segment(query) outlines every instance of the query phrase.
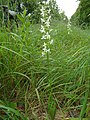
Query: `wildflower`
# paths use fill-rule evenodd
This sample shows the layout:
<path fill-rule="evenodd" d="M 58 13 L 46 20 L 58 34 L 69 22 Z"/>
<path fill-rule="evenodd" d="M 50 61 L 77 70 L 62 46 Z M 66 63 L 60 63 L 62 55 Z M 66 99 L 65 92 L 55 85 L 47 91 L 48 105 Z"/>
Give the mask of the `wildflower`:
<path fill-rule="evenodd" d="M 45 33 L 45 29 L 43 25 L 41 25 L 40 33 L 41 31 L 41 33 Z"/>
<path fill-rule="evenodd" d="M 41 23 L 45 23 L 45 21 L 42 17 L 41 19 Z"/>
<path fill-rule="evenodd" d="M 46 27 L 50 27 L 50 22 L 48 20 L 45 22 L 46 26 Z"/>
<path fill-rule="evenodd" d="M 44 4 L 45 4 L 45 1 L 41 2 Z M 43 6 L 42 5 L 42 7 L 43 7 Z"/>
<path fill-rule="evenodd" d="M 50 53 L 50 47 L 48 50 L 47 45 L 44 41 L 43 48 L 42 55 L 43 57 L 46 53 Z"/>
<path fill-rule="evenodd" d="M 51 18 L 51 16 L 49 16 L 47 21 L 49 22 Z"/>
<path fill-rule="evenodd" d="M 43 39 L 41 40 L 47 39 L 45 35 L 43 35 L 41 39 Z"/>
<path fill-rule="evenodd" d="M 44 6 L 41 6 L 43 7 L 39 10 L 42 12 L 46 11 L 45 10 Z"/>
<path fill-rule="evenodd" d="M 46 47 L 46 43 L 44 42 L 43 46 Z"/>
<path fill-rule="evenodd" d="M 41 9 L 40 9 L 42 17 L 44 17 L 44 13 L 45 9 L 43 5 Z"/>
<path fill-rule="evenodd" d="M 50 8 L 48 11 L 48 14 L 50 14 L 51 10 Z"/>
<path fill-rule="evenodd" d="M 71 23 L 69 19 L 68 22 L 67 26 L 68 34 L 70 34 L 72 32 L 71 27 Z"/>
<path fill-rule="evenodd" d="M 46 35 L 45 35 L 48 40 L 50 40 L 50 35 L 47 31 Z"/>
<path fill-rule="evenodd" d="M 64 20 L 66 20 L 65 16 L 63 19 Z"/>
<path fill-rule="evenodd" d="M 43 50 L 42 52 L 42 57 L 44 57 L 45 56 L 45 52 Z"/>
<path fill-rule="evenodd" d="M 42 17 L 44 17 L 44 12 L 41 13 Z"/>
<path fill-rule="evenodd" d="M 43 49 L 44 52 L 48 52 L 47 51 L 46 45 Z"/>
<path fill-rule="evenodd" d="M 45 56 L 47 52 L 48 53 L 52 53 L 50 51 L 49 45 L 50 47 L 50 44 L 53 44 L 53 40 L 51 40 L 50 31 L 51 33 L 52 29 L 50 29 L 50 23 L 51 17 L 50 12 L 51 10 L 49 8 L 48 2 L 43 1 L 43 4 L 40 11 L 41 11 L 41 27 L 40 31 L 43 35 L 42 34 L 41 40 L 45 40 L 45 43 L 44 41 L 42 52 L 42 56 Z"/>
<path fill-rule="evenodd" d="M 26 16 L 30 17 L 31 15 L 31 13 L 30 13 Z"/>
<path fill-rule="evenodd" d="M 50 42 L 50 44 L 53 44 L 53 38 Z"/>

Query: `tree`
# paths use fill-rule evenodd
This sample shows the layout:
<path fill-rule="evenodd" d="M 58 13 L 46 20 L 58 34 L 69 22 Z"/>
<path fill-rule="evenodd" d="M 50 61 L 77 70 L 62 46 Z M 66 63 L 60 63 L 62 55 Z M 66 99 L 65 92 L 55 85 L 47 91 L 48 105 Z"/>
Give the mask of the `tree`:
<path fill-rule="evenodd" d="M 84 24 L 90 25 L 90 1 L 88 0 L 81 0 L 80 5 L 80 22 L 79 20 L 80 24 L 86 23 Z"/>
<path fill-rule="evenodd" d="M 77 24 L 78 23 L 80 25 L 85 26 L 85 25 L 89 26 L 90 24 L 90 1 L 88 0 L 79 0 L 80 2 L 79 6 L 76 12 L 72 17 L 72 19 L 76 21 Z M 78 20 L 76 20 L 76 19 L 77 19 Z"/>
<path fill-rule="evenodd" d="M 21 10 L 20 5 L 22 2 L 25 7 L 23 8 L 26 8 L 27 14 L 26 14 L 27 16 L 30 12 L 31 15 L 30 18 L 30 22 L 36 23 L 40 22 L 40 16 L 41 18 L 40 13 L 40 4 L 39 3 L 43 4 L 41 3 L 44 1 L 48 1 L 46 0 L 6 0 L 8 1 L 4 0 L 0 0 L 2 1 L 1 4 L 4 5 L 8 5 L 10 10 L 12 10 L 16 12 L 23 12 L 23 10 Z M 49 6 L 51 10 L 51 15 L 53 19 L 56 18 L 54 19 L 59 19 L 60 20 L 64 18 L 65 18 L 65 17 L 64 13 L 61 13 L 59 14 L 58 4 L 57 6 L 56 0 L 50 0 L 49 2 Z"/>
<path fill-rule="evenodd" d="M 60 12 L 60 11 L 56 2 L 56 0 L 50 0 L 49 3 L 49 7 L 50 5 L 52 19 L 64 20 L 63 19 L 65 18 L 66 19 L 65 13 L 64 12 Z"/>

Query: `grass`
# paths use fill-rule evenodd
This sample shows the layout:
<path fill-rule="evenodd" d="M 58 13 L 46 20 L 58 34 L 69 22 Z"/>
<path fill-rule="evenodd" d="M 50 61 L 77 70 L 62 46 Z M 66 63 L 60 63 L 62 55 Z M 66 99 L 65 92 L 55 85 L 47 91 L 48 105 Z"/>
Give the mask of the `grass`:
<path fill-rule="evenodd" d="M 68 35 L 67 26 L 65 23 L 58 21 L 54 21 L 51 25 L 52 30 L 51 37 L 55 40 L 51 48 L 51 53 L 49 56 L 49 63 L 47 62 L 47 58 L 41 56 L 42 50 L 43 41 L 41 40 L 40 25 L 36 24 L 31 25 L 27 24 L 24 25 L 24 22 L 17 30 L 16 28 L 12 31 L 8 31 L 2 27 L 0 30 L 0 76 L 0 96 L 1 100 L 0 105 L 0 117 L 4 120 L 11 120 L 9 119 L 15 120 L 22 119 L 21 116 L 22 116 L 24 120 L 55 120 L 53 119 L 60 120 L 64 120 L 67 118 L 71 118 L 71 120 L 74 120 L 74 118 L 78 118 L 79 120 L 86 117 L 88 120 L 90 117 L 90 93 L 89 95 L 90 89 L 90 33 L 89 35 L 90 30 L 82 30 L 76 27 L 71 26 L 72 32 Z M 12 118 L 10 117 L 15 116 Z"/>

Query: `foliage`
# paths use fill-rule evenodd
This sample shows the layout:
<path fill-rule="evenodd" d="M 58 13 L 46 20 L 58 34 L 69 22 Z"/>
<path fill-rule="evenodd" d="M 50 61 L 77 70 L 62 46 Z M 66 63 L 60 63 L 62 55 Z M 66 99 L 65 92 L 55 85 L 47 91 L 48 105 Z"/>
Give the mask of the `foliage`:
<path fill-rule="evenodd" d="M 30 21 L 36 23 L 40 22 L 40 8 L 39 4 L 40 0 L 26 0 L 28 1 L 24 1 L 24 4 L 27 10 L 27 14 L 31 13 L 29 14 L 31 14 L 31 18 Z"/>
<path fill-rule="evenodd" d="M 64 13 L 64 12 L 59 13 L 59 11 L 60 11 L 56 2 L 56 0 L 50 0 L 49 3 L 49 7 L 50 5 L 52 19 L 63 20 L 65 17 L 67 19 Z"/>
<path fill-rule="evenodd" d="M 50 0 L 49 5 L 50 5 L 51 13 L 52 18 L 58 18 L 59 16 L 59 10 L 55 0 Z"/>
<path fill-rule="evenodd" d="M 75 25 L 79 26 L 80 13 L 80 7 L 78 7 L 75 13 L 74 14 L 73 16 L 72 14 L 71 20 L 74 26 Z"/>
<path fill-rule="evenodd" d="M 68 117 L 89 117 L 90 105 L 90 97 L 89 93 L 90 85 L 89 81 L 90 71 L 89 67 L 90 65 L 90 57 L 89 53 L 90 49 L 90 43 L 89 45 L 90 35 L 89 30 L 84 30 L 84 31 L 79 28 L 72 27 L 72 33 L 68 34 L 67 26 L 65 23 L 58 21 L 54 21 L 51 27 L 55 31 L 51 33 L 52 38 L 53 36 L 54 41 L 51 47 L 51 53 L 49 57 L 49 63 L 47 62 L 47 58 L 42 56 L 42 45 L 43 41 L 40 39 L 42 35 L 39 30 L 41 25 L 33 24 L 27 24 L 23 18 L 20 18 L 23 22 L 19 28 L 12 31 L 8 29 L 0 28 L 0 75 L 1 73 L 0 81 L 1 85 L 0 86 L 0 97 L 3 101 L 7 101 L 7 104 L 3 104 L 7 109 L 4 109 L 7 114 L 8 112 L 8 108 L 13 108 L 14 110 L 16 105 L 18 110 L 23 112 L 24 116 L 29 117 L 30 120 L 32 119 L 36 120 L 39 119 L 46 118 L 47 114 L 53 119 L 58 117 L 57 112 L 59 112 L 59 116 L 61 119 L 65 119 L 65 113 L 69 112 L 68 113 Z M 2 112 L 0 117 L 4 117 Z M 11 102 L 15 102 L 15 104 L 10 104 Z M 12 115 L 11 111 L 8 115 Z M 72 114 L 74 116 L 69 116 Z M 50 93 L 52 93 L 51 95 L 50 97 Z"/>
<path fill-rule="evenodd" d="M 48 100 L 48 109 L 47 107 L 48 118 L 51 120 L 55 120 L 56 110 L 56 103 L 54 99 L 53 100 L 53 95 L 51 93 Z"/>
<path fill-rule="evenodd" d="M 71 20 L 72 18 L 72 22 L 73 21 L 77 24 L 83 26 L 81 27 L 89 26 L 90 24 L 90 2 L 87 0 L 80 0 L 80 3 L 78 8 L 76 12 L 72 17 Z"/>
<path fill-rule="evenodd" d="M 0 100 L 0 119 L 2 119 L 2 120 L 11 120 L 12 119 L 12 120 L 18 120 L 18 119 L 22 119 L 22 120 L 29 120 L 23 116 L 22 114 L 19 112 L 19 110 L 17 109 L 17 106 L 16 103 L 13 102 L 10 102 L 10 103 L 8 102 L 8 104 L 5 104 L 5 102 L 4 102 Z M 1 116 L 2 113 L 4 114 Z M 7 102 L 6 103 L 7 103 Z"/>
<path fill-rule="evenodd" d="M 80 22 L 79 20 L 80 24 L 84 24 L 82 23 L 89 25 L 90 25 L 90 2 L 87 0 L 81 0 L 80 5 Z"/>
<path fill-rule="evenodd" d="M 68 23 L 68 27 L 65 22 L 58 20 L 54 20 L 50 25 L 50 18 L 51 18 L 48 14 L 44 14 L 47 17 L 42 19 L 42 25 L 38 24 L 31 24 L 28 17 L 25 9 L 22 13 L 17 16 L 20 21 L 18 29 L 14 26 L 12 30 L 4 26 L 0 28 L 0 86 L 0 116 L 2 120 L 19 120 L 17 119 L 27 120 L 27 118 L 30 120 L 41 120 L 43 119 L 48 120 L 52 120 L 60 118 L 63 120 L 67 119 L 74 120 L 74 118 L 79 118 L 79 120 L 85 118 L 90 118 L 90 60 L 90 30 L 82 30 L 79 28 L 71 26 L 70 20 Z M 47 46 L 47 49 L 44 43 L 44 48 L 43 47 L 43 43 L 47 41 L 51 40 L 50 37 L 54 39 L 51 45 Z M 47 51 L 50 46 L 50 53 L 42 56 L 43 49 Z M 49 13 L 51 11 L 48 9 L 45 13 Z M 41 39 L 43 34 L 46 39 Z M 49 34 L 51 35 L 47 34 L 52 30 L 54 30 Z M 42 12 L 42 17 L 43 15 L 43 10 Z"/>
<path fill-rule="evenodd" d="M 40 13 L 40 8 L 42 4 L 42 0 L 21 0 L 17 1 L 17 0 L 16 1 L 10 0 L 6 1 L 2 0 L 1 4 L 3 5 L 4 4 L 8 5 L 9 3 L 9 9 L 16 11 L 19 11 L 17 10 L 18 8 L 20 12 L 24 12 L 23 11 L 25 8 L 27 10 L 27 14 L 26 14 L 27 16 L 30 12 L 31 15 L 30 20 L 30 22 L 35 23 L 40 23 L 40 16 L 41 18 Z M 65 12 L 63 12 L 59 14 L 59 10 L 55 0 L 50 0 L 49 4 L 50 10 L 51 8 L 51 13 L 52 19 L 57 19 L 62 20 L 67 17 L 65 15 L 64 13 Z M 21 7 L 19 5 L 22 1 L 24 5 L 25 6 L 23 10 L 22 10 L 18 7 Z M 4 16 L 0 15 L 1 20 L 2 18 Z M 1 14 L 2 14 L 2 8 L 1 10 Z"/>

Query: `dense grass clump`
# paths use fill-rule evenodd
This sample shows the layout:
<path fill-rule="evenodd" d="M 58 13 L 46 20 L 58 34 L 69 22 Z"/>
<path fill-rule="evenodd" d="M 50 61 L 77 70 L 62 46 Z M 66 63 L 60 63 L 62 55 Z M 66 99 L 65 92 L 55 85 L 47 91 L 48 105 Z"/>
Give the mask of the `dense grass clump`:
<path fill-rule="evenodd" d="M 72 31 L 69 35 L 68 33 L 67 26 L 65 23 L 58 21 L 53 21 L 51 24 L 52 31 L 51 35 L 54 41 L 50 48 L 51 52 L 48 57 L 42 57 L 42 49 L 43 41 L 41 40 L 40 25 L 36 24 L 30 25 L 29 23 L 23 24 L 18 28 L 12 31 L 0 28 L 0 76 L 0 99 L 1 97 L 0 106 L 0 117 L 5 120 L 9 119 L 16 120 L 22 119 L 23 120 L 29 119 L 30 120 L 40 120 L 44 119 L 49 120 L 54 120 L 54 119 L 58 120 L 72 117 L 82 118 L 86 117 L 89 118 L 90 116 L 90 59 L 90 37 L 89 30 L 82 30 L 79 28 L 71 27 Z"/>

